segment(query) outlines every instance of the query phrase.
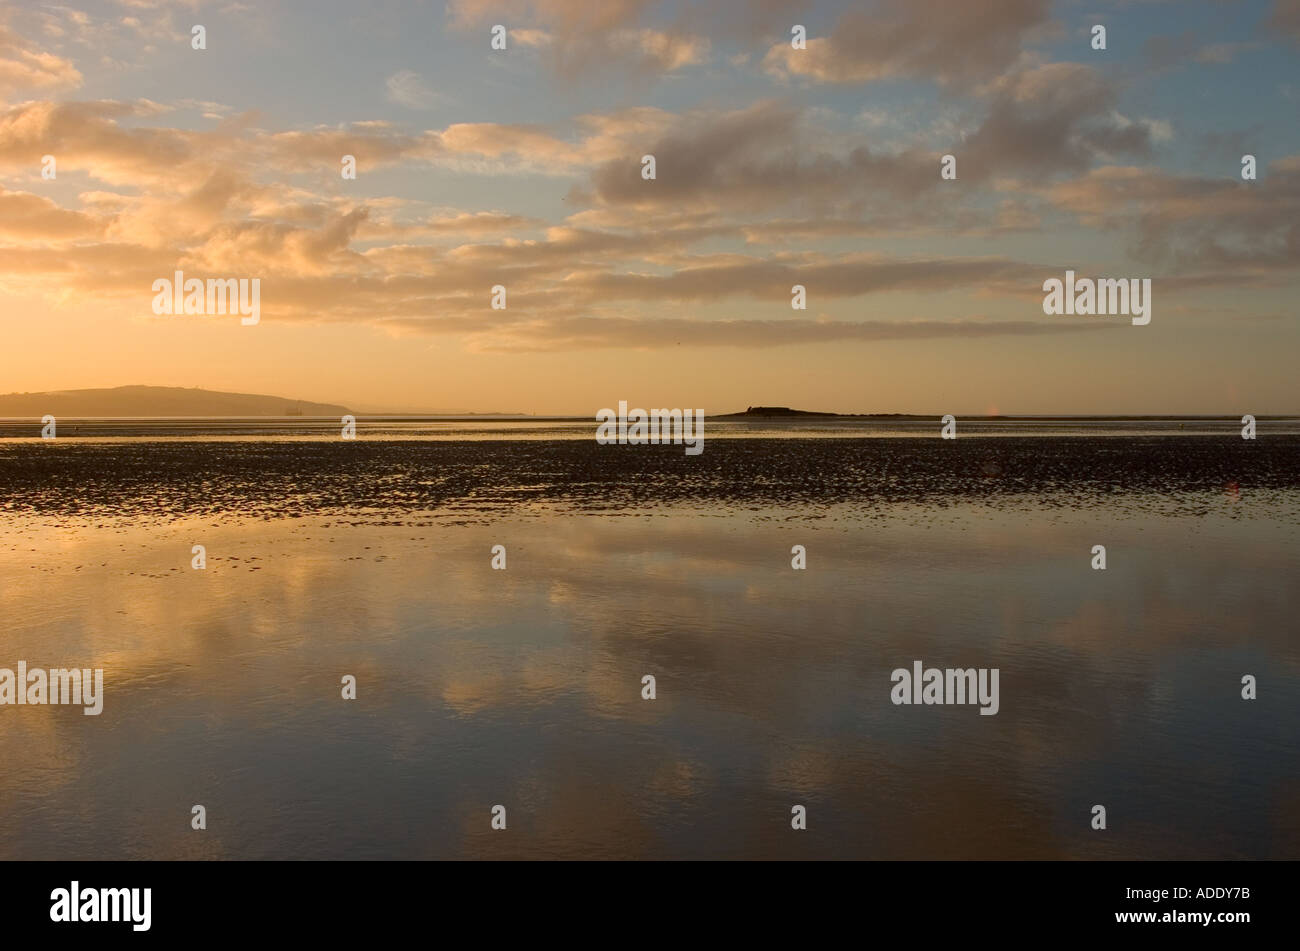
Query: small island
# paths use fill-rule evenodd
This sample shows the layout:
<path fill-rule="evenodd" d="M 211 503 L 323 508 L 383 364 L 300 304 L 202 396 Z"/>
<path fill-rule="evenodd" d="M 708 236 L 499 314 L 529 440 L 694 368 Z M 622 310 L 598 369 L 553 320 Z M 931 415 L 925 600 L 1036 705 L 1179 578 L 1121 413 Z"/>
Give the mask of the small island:
<path fill-rule="evenodd" d="M 728 419 L 737 420 L 783 418 L 832 418 L 842 415 L 835 413 L 798 410 L 787 407 L 761 406 L 750 406 L 743 412 L 718 415 L 707 417 L 711 419 Z"/>

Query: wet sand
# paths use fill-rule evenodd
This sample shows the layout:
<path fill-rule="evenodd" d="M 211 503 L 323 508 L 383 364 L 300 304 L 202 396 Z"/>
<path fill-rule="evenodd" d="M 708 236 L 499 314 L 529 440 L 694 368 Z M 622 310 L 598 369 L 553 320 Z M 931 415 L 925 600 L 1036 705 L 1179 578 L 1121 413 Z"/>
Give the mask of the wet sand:
<path fill-rule="evenodd" d="M 200 515 L 276 518 L 326 514 L 348 519 L 398 522 L 430 514 L 481 518 L 516 516 L 542 509 L 599 514 L 651 513 L 672 508 L 838 510 L 846 517 L 871 518 L 894 506 L 947 507 L 966 502 L 1047 509 L 1101 507 L 1114 512 L 1191 515 L 1226 509 L 1294 522 L 1298 513 L 1292 492 L 1300 488 L 1300 436 L 1273 436 L 1252 441 L 1231 437 L 1105 437 L 961 439 L 716 439 L 697 457 L 687 457 L 679 446 L 600 446 L 589 440 L 355 441 L 220 441 L 0 442 L 0 511 L 109 519 L 166 519 Z"/>

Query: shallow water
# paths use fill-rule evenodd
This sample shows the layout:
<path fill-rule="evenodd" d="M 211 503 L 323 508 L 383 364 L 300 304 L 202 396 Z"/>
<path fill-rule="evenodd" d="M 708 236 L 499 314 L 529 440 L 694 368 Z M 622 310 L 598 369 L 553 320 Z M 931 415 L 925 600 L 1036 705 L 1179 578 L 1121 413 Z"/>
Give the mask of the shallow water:
<path fill-rule="evenodd" d="M 675 447 L 600 447 L 588 441 L 30 441 L 0 444 L 0 665 L 104 667 L 104 713 L 87 718 L 78 707 L 0 706 L 0 858 L 640 857 L 881 858 L 1295 858 L 1300 855 L 1300 439 L 1107 437 L 979 440 L 721 439 L 692 459 Z M 894 706 L 889 673 L 916 660 L 938 667 L 998 667 L 1000 713 L 981 717 L 976 706 Z M 808 807 L 808 831 L 790 830 L 791 805 Z M 1240 677 L 1258 676 L 1259 700 L 1241 700 Z M 190 830 L 192 804 L 207 806 L 208 830 Z M 505 804 L 509 829 L 492 832 L 489 810 Z M 1108 807 L 1107 831 L 1089 828 L 1094 803 Z M 358 677 L 358 700 L 340 699 L 342 675 Z M 790 569 L 794 544 L 807 546 L 808 570 Z M 207 547 L 207 570 L 190 569 L 192 545 Z M 492 545 L 507 546 L 507 570 L 490 568 Z M 657 677 L 657 700 L 641 700 L 642 675 Z M 1090 569 L 1094 544 L 1107 546 L 1107 570 Z"/>
<path fill-rule="evenodd" d="M 210 441 L 216 439 L 339 440 L 342 419 L 318 417 L 180 417 L 166 418 L 66 417 L 57 420 L 57 438 L 84 441 L 179 439 Z M 357 439 L 412 440 L 593 440 L 597 425 L 593 418 L 553 417 L 459 416 L 431 417 L 355 415 Z M 1188 436 L 1193 435 L 1238 436 L 1243 425 L 1237 417 L 1037 417 L 963 417 L 956 422 L 961 437 L 1030 436 Z M 705 415 L 705 439 L 850 438 L 931 437 L 939 435 L 942 422 L 939 416 L 878 416 L 729 418 Z M 40 437 L 44 422 L 37 418 L 0 417 L 0 444 L 6 441 L 30 441 Z M 1258 431 L 1266 436 L 1300 435 L 1300 417 L 1263 417 L 1258 417 Z"/>

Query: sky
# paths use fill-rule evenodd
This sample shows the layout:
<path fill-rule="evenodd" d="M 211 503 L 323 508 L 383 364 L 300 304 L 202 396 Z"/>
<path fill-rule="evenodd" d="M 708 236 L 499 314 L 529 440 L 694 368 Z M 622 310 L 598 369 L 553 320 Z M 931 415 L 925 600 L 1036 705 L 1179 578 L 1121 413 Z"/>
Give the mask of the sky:
<path fill-rule="evenodd" d="M 249 392 L 343 404 L 361 411 L 497 411 L 588 416 L 620 402 L 723 413 L 758 404 L 858 413 L 1299 414 L 1300 120 L 1300 0 L 1004 0 L 712 0 L 708 3 L 617 0 L 503 0 L 205 3 L 182 0 L 106 0 L 100 3 L 0 5 L 0 392 L 148 384 Z M 1044 280 L 1078 277 L 1151 279 L 1151 319 L 1044 314 Z M 155 280 L 184 277 L 259 280 L 260 316 L 154 313 Z M 1256 179 L 1242 179 L 1243 155 L 1255 156 Z M 806 309 L 792 308 L 793 285 L 806 288 Z M 493 26 L 505 26 L 505 49 L 492 49 Z M 356 178 L 343 177 L 344 155 L 355 156 Z"/>

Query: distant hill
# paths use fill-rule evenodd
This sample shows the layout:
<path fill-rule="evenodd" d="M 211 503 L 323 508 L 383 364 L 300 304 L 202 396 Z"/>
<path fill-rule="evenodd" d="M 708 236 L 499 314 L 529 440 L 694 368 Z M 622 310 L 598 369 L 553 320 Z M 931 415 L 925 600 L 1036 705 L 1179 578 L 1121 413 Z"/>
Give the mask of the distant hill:
<path fill-rule="evenodd" d="M 345 406 L 302 401 L 273 396 L 217 392 L 194 388 L 147 386 L 123 386 L 119 387 L 0 395 L 0 417 L 39 417 L 49 414 L 59 417 L 110 417 L 281 416 L 292 415 L 337 417 L 350 413 Z"/>

